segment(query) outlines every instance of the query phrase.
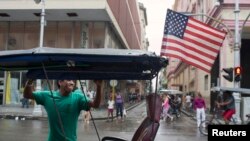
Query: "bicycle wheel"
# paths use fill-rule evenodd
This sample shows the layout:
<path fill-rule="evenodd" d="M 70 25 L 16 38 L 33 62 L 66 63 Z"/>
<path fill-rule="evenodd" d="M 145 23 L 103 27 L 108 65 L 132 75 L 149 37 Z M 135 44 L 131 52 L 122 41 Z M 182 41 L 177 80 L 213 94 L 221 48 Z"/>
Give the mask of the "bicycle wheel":
<path fill-rule="evenodd" d="M 209 120 L 204 120 L 206 121 L 202 121 L 199 127 L 199 129 L 200 133 L 207 136 L 208 134 L 208 125 L 210 125 L 211 124 Z"/>

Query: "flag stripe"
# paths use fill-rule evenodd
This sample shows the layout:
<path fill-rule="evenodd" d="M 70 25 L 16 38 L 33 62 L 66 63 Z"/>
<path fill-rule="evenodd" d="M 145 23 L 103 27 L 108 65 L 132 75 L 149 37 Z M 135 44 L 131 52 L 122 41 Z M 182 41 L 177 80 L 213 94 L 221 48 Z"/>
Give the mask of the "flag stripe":
<path fill-rule="evenodd" d="M 192 60 L 192 58 L 188 58 L 172 53 L 163 53 L 162 55 L 171 57 L 176 58 L 178 58 L 187 63 L 200 69 L 203 70 L 208 73 L 210 72 L 210 67 L 204 66 L 204 64 L 196 62 L 198 60 Z"/>
<path fill-rule="evenodd" d="M 218 49 L 221 45 L 221 41 L 223 41 L 219 38 L 217 38 L 208 34 L 204 32 L 201 31 L 203 30 L 198 31 L 195 29 L 193 29 L 188 26 L 186 30 L 185 34 L 189 34 L 195 37 L 198 37 L 204 41 L 214 45 L 218 46 Z"/>
<path fill-rule="evenodd" d="M 183 57 L 191 57 L 192 59 L 196 59 L 200 61 L 201 62 L 202 62 L 206 65 L 211 66 L 209 65 L 213 64 L 213 60 L 209 59 L 209 60 L 203 56 L 202 58 L 199 58 L 199 54 L 198 56 L 197 53 L 193 54 L 190 52 L 186 52 L 188 51 L 183 50 L 180 48 L 179 48 L 172 46 L 167 46 L 168 48 L 165 53 L 172 52 L 172 51 L 174 52 L 178 52 L 176 53 L 180 52 L 181 53 Z"/>
<path fill-rule="evenodd" d="M 184 56 L 181 56 L 183 55 L 179 52 L 176 52 L 176 54 L 172 52 L 169 52 L 169 56 L 172 57 L 176 56 L 176 57 L 180 58 L 186 62 L 187 62 L 192 65 L 195 66 L 203 68 L 203 69 L 208 71 L 210 68 L 210 66 L 206 65 L 203 63 L 192 58 L 188 58 Z"/>
<path fill-rule="evenodd" d="M 184 56 L 187 57 L 191 57 L 197 59 L 199 60 L 197 61 L 203 62 L 205 65 L 212 66 L 210 65 L 214 63 L 214 59 L 211 59 L 204 56 L 200 57 L 202 56 L 197 53 L 185 50 L 184 48 L 179 48 L 175 46 L 171 46 L 171 45 L 166 46 L 167 49 L 165 51 L 164 48 L 165 48 L 163 44 L 163 46 L 162 49 L 163 47 L 162 53 L 167 53 L 173 51 L 177 51 L 181 52 L 182 56 L 186 55 Z M 215 56 L 214 58 L 216 58 Z"/>
<path fill-rule="evenodd" d="M 185 40 L 182 40 L 174 36 L 165 36 L 163 39 L 163 44 L 165 44 L 165 43 L 170 41 L 173 42 L 179 42 L 177 43 L 183 46 L 185 46 L 201 51 L 210 55 L 217 56 L 218 50 L 219 49 L 210 48 L 212 47 L 207 46 L 204 44 L 194 41 L 193 40 L 189 38 L 185 38 Z M 214 54 L 216 53 L 216 55 L 212 55 Z"/>
<path fill-rule="evenodd" d="M 162 50 L 162 55 L 164 54 L 168 54 L 169 57 L 171 57 L 171 54 L 177 56 L 179 56 L 179 59 L 182 59 L 184 61 L 189 61 L 189 64 L 193 65 L 193 66 L 205 68 L 203 70 L 207 72 L 208 68 L 210 68 L 214 62 L 217 56 L 217 53 L 215 57 L 211 58 L 207 57 L 203 52 L 202 54 L 196 53 L 195 52 L 191 50 L 187 50 L 187 45 L 185 45 L 182 41 L 182 45 L 178 48 L 176 44 L 172 46 L 170 46 L 171 44 L 170 42 L 166 42 L 167 45 L 163 45 L 166 43 L 163 43 Z M 175 42 L 178 40 L 174 40 Z M 172 37 L 175 38 L 177 37 Z M 168 35 L 170 36 L 172 35 Z M 167 37 L 169 38 L 171 37 Z M 214 52 L 213 54 L 215 54 Z"/>
<path fill-rule="evenodd" d="M 211 51 L 216 52 L 221 48 L 217 46 L 215 46 L 215 45 L 205 41 L 206 40 L 203 40 L 198 37 L 190 35 L 188 35 L 184 37 L 183 40 L 183 41 L 187 41 L 193 44 L 193 45 L 197 45 L 196 46 L 201 48 L 202 49 L 206 49 Z"/>
<path fill-rule="evenodd" d="M 180 59 L 185 62 L 203 70 L 207 72 L 210 72 L 212 66 L 216 58 L 222 44 L 225 38 L 226 34 L 224 31 L 221 31 L 210 26 L 197 20 L 181 14 L 173 11 L 172 10 L 168 10 L 166 19 L 165 23 L 164 34 L 163 38 L 162 43 L 161 55 L 163 56 L 172 57 Z"/>
<path fill-rule="evenodd" d="M 185 44 L 177 39 L 173 39 L 176 37 L 168 37 L 167 42 L 163 42 L 163 47 L 164 49 L 168 49 L 167 46 L 174 46 L 178 48 L 182 48 L 183 49 L 188 50 L 197 54 L 198 54 L 198 57 L 200 53 L 201 54 L 206 57 L 210 59 L 215 59 L 217 55 L 217 53 L 213 52 L 212 52 L 209 50 L 202 50 L 201 48 L 197 48 L 197 47 L 191 45 Z"/>
<path fill-rule="evenodd" d="M 189 24 L 194 25 L 200 29 L 198 30 L 204 30 L 210 34 L 214 36 L 219 36 L 217 37 L 223 39 L 225 36 L 226 32 L 222 31 L 219 30 L 214 28 L 210 27 L 204 23 L 201 22 L 195 19 L 191 18 L 189 18 Z"/>

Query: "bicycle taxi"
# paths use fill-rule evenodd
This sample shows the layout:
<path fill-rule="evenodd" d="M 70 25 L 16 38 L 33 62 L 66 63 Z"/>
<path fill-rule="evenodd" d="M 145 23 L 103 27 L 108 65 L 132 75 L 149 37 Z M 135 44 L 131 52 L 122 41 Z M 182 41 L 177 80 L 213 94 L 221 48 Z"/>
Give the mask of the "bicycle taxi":
<path fill-rule="evenodd" d="M 199 129 L 200 133 L 204 135 L 208 135 L 208 126 L 211 125 L 221 125 L 225 124 L 221 119 L 221 114 L 223 110 L 221 106 L 221 108 L 219 108 L 215 105 L 214 104 L 211 117 L 200 123 Z M 213 87 L 212 89 L 211 87 L 211 92 L 213 92 L 213 94 L 216 94 L 216 98 L 215 101 L 220 101 L 222 100 L 222 96 L 223 92 L 228 91 L 234 93 L 244 94 L 249 95 L 250 93 L 250 89 L 242 88 L 238 88 L 220 87 Z M 246 121 L 241 121 L 243 122 L 239 124 L 243 124 L 250 125 L 250 112 L 243 115 L 243 120 L 245 116 L 246 117 Z M 236 125 L 240 123 L 237 123 L 237 119 L 234 117 L 232 117 L 230 125 Z"/>
<path fill-rule="evenodd" d="M 161 94 L 166 93 L 169 95 L 170 99 L 170 105 L 171 107 L 169 111 L 170 111 L 170 113 L 174 115 L 178 118 L 181 116 L 181 107 L 183 102 L 182 101 L 184 94 L 184 92 L 178 90 L 172 89 L 162 89 L 158 92 L 161 96 Z"/>
<path fill-rule="evenodd" d="M 115 80 L 151 80 L 158 77 L 158 72 L 168 64 L 168 60 L 164 58 L 155 55 L 154 53 L 140 50 L 110 49 L 105 48 L 99 49 L 68 49 L 44 47 L 38 47 L 38 48 L 23 50 L 18 50 L 0 51 L 0 70 L 5 71 L 26 71 L 26 77 L 30 79 L 43 79 L 47 80 L 47 84 L 51 90 L 51 80 L 64 80 L 62 79 L 71 80 Z M 159 126 L 160 115 L 161 99 L 155 92 L 147 95 L 147 115 L 134 134 L 132 141 L 153 141 L 157 133 Z M 120 141 L 127 140 L 117 137 L 113 137 L 107 136 L 102 138 L 102 141 L 108 140 L 111 141 Z M 101 140 L 98 133 L 98 130 L 96 130 L 99 141 Z M 58 119 L 60 119 L 60 115 L 58 115 Z"/>

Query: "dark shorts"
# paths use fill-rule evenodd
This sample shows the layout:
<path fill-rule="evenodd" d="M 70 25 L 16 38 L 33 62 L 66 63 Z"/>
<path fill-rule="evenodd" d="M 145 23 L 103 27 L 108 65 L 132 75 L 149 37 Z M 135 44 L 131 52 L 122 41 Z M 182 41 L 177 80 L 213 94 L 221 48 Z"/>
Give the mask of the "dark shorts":
<path fill-rule="evenodd" d="M 113 111 L 113 109 L 107 109 L 109 110 L 107 111 L 112 113 Z"/>
<path fill-rule="evenodd" d="M 223 118 L 229 120 L 232 118 L 233 114 L 235 114 L 235 109 L 229 109 L 224 112 L 223 113 Z"/>

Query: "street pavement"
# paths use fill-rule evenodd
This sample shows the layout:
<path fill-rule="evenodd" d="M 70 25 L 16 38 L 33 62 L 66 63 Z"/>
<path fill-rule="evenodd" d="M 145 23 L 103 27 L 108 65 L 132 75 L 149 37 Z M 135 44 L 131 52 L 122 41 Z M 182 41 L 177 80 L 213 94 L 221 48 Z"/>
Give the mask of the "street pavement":
<path fill-rule="evenodd" d="M 4 119 L 8 119 L 25 120 L 47 120 L 47 114 L 43 107 L 44 106 L 40 106 L 42 111 L 42 115 L 36 115 L 34 112 L 34 108 L 35 107 L 31 106 L 28 108 L 22 108 L 21 105 L 9 105 L 7 106 L 0 106 L 0 118 Z M 95 109 L 91 111 L 92 117 L 96 120 L 105 120 L 107 117 L 107 109 L 103 107 L 100 108 L 96 109 Z M 196 116 L 194 111 L 189 111 L 182 109 L 181 112 L 192 119 L 192 120 L 196 120 Z M 140 102 L 135 103 L 129 104 L 131 103 L 125 103 L 125 107 L 127 111 L 128 111 L 134 108 L 140 104 L 142 103 Z M 79 120 L 82 120 L 82 117 L 84 116 L 79 116 Z M 211 115 L 207 114 L 206 117 L 208 117 Z"/>
<path fill-rule="evenodd" d="M 123 138 L 127 139 L 131 139 L 146 115 L 146 104 L 144 100 L 143 102 L 138 105 L 134 108 L 128 111 L 126 119 L 124 121 L 118 120 L 114 120 L 114 122 L 108 122 L 105 120 L 97 120 L 92 122 L 86 123 L 80 120 L 79 119 L 78 126 L 78 134 L 79 140 L 93 141 L 97 141 L 97 134 L 101 137 L 108 136 L 114 136 Z M 0 124 L 2 127 L 0 131 L 0 140 L 14 141 L 17 139 L 20 141 L 33 141 L 34 139 L 37 141 L 42 141 L 46 140 L 49 131 L 48 124 L 48 120 L 27 120 L 23 121 L 19 120 L 6 120 L 2 119 L 4 120 L 0 120 Z M 195 121 L 191 120 L 190 117 L 183 114 L 180 118 L 175 118 L 171 123 L 170 121 L 160 120 L 160 126 L 156 136 L 155 141 L 207 141 L 207 137 L 199 133 L 199 131 L 196 127 Z M 106 116 L 105 110 L 99 112 L 104 114 L 103 116 L 100 115 L 101 118 Z M 97 127 L 98 133 L 95 130 Z"/>
<path fill-rule="evenodd" d="M 40 106 L 42 111 L 42 115 L 37 115 L 34 111 L 36 112 L 34 106 L 30 106 L 29 108 L 22 108 L 21 105 L 9 105 L 5 106 L 0 106 L 0 118 L 9 119 L 24 120 L 46 120 L 47 118 L 47 114 L 43 106 Z M 93 117 L 95 120 L 99 120 L 106 119 L 107 117 L 107 109 L 103 107 L 100 108 L 91 110 L 91 113 Z M 131 110 L 132 109 L 141 103 L 142 102 L 138 102 L 136 103 L 131 103 L 133 104 L 127 103 L 125 103 L 125 107 L 127 111 Z M 79 120 L 82 120 L 82 116 L 79 116 Z"/>
<path fill-rule="evenodd" d="M 187 116 L 194 120 L 196 120 L 196 112 L 192 110 L 190 111 L 188 111 L 184 109 L 182 109 L 181 112 Z M 206 111 L 205 115 L 206 113 L 206 118 L 211 117 L 211 115 L 207 109 Z"/>

